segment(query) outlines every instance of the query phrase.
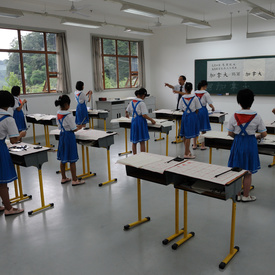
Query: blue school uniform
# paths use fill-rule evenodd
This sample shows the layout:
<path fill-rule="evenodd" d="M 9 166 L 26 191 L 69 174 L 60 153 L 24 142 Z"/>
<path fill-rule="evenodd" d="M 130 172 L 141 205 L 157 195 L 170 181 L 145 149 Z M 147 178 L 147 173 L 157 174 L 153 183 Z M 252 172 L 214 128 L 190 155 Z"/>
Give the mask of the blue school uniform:
<path fill-rule="evenodd" d="M 255 121 L 259 120 L 257 113 L 251 114 L 239 113 L 235 113 L 234 118 L 237 124 L 235 128 L 239 128 L 236 134 L 235 129 L 234 131 L 235 134 L 233 143 L 230 151 L 230 155 L 228 163 L 228 167 L 239 167 L 249 171 L 253 174 L 257 172 L 261 168 L 260 163 L 258 151 L 257 140 L 255 136 L 255 131 L 248 130 L 249 125 L 255 124 Z M 233 119 L 231 119 L 231 123 L 229 120 L 229 132 L 234 128 L 233 123 L 232 124 Z M 258 132 L 263 132 L 265 127 L 261 121 L 262 126 L 258 128 Z"/>
<path fill-rule="evenodd" d="M 57 155 L 57 159 L 61 161 L 61 163 L 68 163 L 66 162 L 72 163 L 77 162 L 78 158 L 78 156 L 76 140 L 74 132 L 72 130 L 76 129 L 76 127 L 73 128 L 75 129 L 70 130 L 67 126 L 65 130 L 64 121 L 64 119 L 68 116 L 72 116 L 70 112 L 59 112 L 57 116 L 59 127 L 61 129 L 59 139 L 58 150 Z"/>
<path fill-rule="evenodd" d="M 137 106 L 143 101 L 137 101 L 137 103 L 135 105 L 133 100 L 131 103 L 133 110 L 133 116 L 131 124 L 130 139 L 131 142 L 135 144 L 140 142 L 142 141 L 146 141 L 150 139 L 149 135 L 147 122 L 145 118 L 144 118 L 141 113 L 140 116 L 137 112 Z"/>
<path fill-rule="evenodd" d="M 75 123 L 78 125 L 82 125 L 87 123 L 89 122 L 89 118 L 86 104 L 85 99 L 83 102 L 83 99 L 80 99 L 82 92 L 80 91 L 76 91 L 75 93 L 75 97 L 77 102 L 76 113 Z"/>
<path fill-rule="evenodd" d="M 17 104 L 16 103 L 14 107 L 13 118 L 14 118 L 19 132 L 24 131 L 28 130 L 27 129 L 25 118 L 22 108 L 19 112 L 16 108 L 20 107 L 22 104 L 21 100 L 19 98 L 15 97 L 15 101 Z"/>
<path fill-rule="evenodd" d="M 0 140 L 0 184 L 3 183 L 8 183 L 13 181 L 17 179 L 17 177 L 15 169 L 7 146 L 5 142 L 5 138 L 1 139 Z M 2 122 L 9 117 L 12 117 L 8 114 L 4 114 L 0 119 L 0 126 Z M 18 136 L 18 132 L 17 134 L 13 135 L 14 136 Z M 0 115 L 2 114 L 0 111 Z"/>
<path fill-rule="evenodd" d="M 197 97 L 201 106 L 201 107 L 198 111 L 199 129 L 202 132 L 210 131 L 211 129 L 209 118 L 208 110 L 207 110 L 206 106 L 203 105 L 201 101 L 202 97 L 203 97 L 204 93 L 195 93 L 195 94 Z"/>
<path fill-rule="evenodd" d="M 181 137 L 185 137 L 187 139 L 193 138 L 199 136 L 199 125 L 198 116 L 194 110 L 193 112 L 190 108 L 190 106 L 193 100 L 195 100 L 195 97 L 189 97 L 183 96 L 181 100 L 182 100 L 184 106 L 186 107 L 184 112 L 182 116 L 181 125 L 180 135 Z M 185 100 L 186 98 L 187 102 Z"/>

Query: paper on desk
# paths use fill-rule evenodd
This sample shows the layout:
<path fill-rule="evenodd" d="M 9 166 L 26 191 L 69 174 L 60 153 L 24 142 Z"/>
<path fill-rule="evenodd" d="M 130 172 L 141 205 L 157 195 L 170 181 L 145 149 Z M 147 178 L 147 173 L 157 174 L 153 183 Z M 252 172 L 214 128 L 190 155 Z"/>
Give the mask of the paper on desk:
<path fill-rule="evenodd" d="M 94 110 L 89 109 L 88 112 L 88 113 L 93 114 L 105 113 L 109 113 L 108 112 L 107 110 L 98 110 L 92 109 Z"/>
<path fill-rule="evenodd" d="M 203 137 L 208 138 L 216 138 L 229 140 L 233 140 L 233 138 L 227 135 L 229 134 L 226 132 L 214 131 L 210 131 L 204 134 L 202 134 Z"/>
<path fill-rule="evenodd" d="M 160 113 L 171 114 L 174 112 L 172 110 L 168 109 L 158 109 L 160 110 L 156 110 L 152 113 Z"/>
<path fill-rule="evenodd" d="M 52 115 L 40 114 L 28 114 L 30 115 L 26 115 L 31 118 L 36 118 L 34 119 L 38 121 L 41 120 L 50 120 L 54 118 L 56 119 L 56 115 Z"/>
<path fill-rule="evenodd" d="M 147 120 L 147 124 L 151 126 L 149 127 L 161 128 L 162 126 L 166 127 L 167 126 L 172 126 L 175 124 L 171 121 L 170 121 L 163 119 L 154 119 L 156 123 L 157 124 L 151 124 L 153 123 L 149 120 Z M 112 118 L 111 123 L 117 123 L 122 122 L 131 123 L 132 119 L 132 117 L 129 118 L 125 117 L 121 117 L 117 119 L 113 119 Z"/>
<path fill-rule="evenodd" d="M 112 119 L 111 122 L 112 123 L 127 122 L 131 123 L 132 118 L 130 117 L 131 118 L 123 117 L 124 116 L 121 117 L 116 119 Z"/>
<path fill-rule="evenodd" d="M 176 111 L 174 111 L 173 114 L 176 115 L 182 115 L 184 113 L 182 111 L 178 110 Z"/>

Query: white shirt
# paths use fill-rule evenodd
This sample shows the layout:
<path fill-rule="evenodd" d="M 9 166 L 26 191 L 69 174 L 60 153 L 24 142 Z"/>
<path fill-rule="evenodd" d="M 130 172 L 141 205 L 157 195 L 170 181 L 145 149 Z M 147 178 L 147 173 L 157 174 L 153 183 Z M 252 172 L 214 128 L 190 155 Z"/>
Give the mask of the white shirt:
<path fill-rule="evenodd" d="M 58 115 L 66 115 L 66 117 L 64 119 L 62 124 L 66 132 L 67 131 L 75 131 L 73 130 L 77 129 L 75 122 L 75 118 L 73 116 L 70 111 L 64 111 L 60 110 L 57 112 L 57 117 L 58 117 Z M 61 129 L 61 125 L 58 119 L 58 118 L 57 119 L 58 129 L 62 130 Z"/>
<path fill-rule="evenodd" d="M 126 109 L 127 112 L 133 115 L 133 109 L 132 103 L 133 101 L 135 107 L 138 101 L 140 101 L 140 102 L 137 107 L 136 110 L 138 114 L 139 115 L 143 115 L 148 114 L 148 111 L 145 103 L 142 99 L 138 98 L 135 98 L 134 100 L 129 103 Z"/>
<path fill-rule="evenodd" d="M 182 86 L 182 92 L 185 92 L 185 84 L 183 85 L 176 84 L 175 86 L 174 84 L 174 91 L 180 91 L 180 87 Z M 175 94 L 175 95 L 178 99 L 178 95 L 180 94 L 176 93 Z"/>
<path fill-rule="evenodd" d="M 241 110 L 234 113 L 239 114 L 256 115 L 253 119 L 249 124 L 246 129 L 247 134 L 250 135 L 255 135 L 256 132 L 260 132 L 259 133 L 267 131 L 264 123 L 262 119 L 255 111 L 251 110 Z M 240 126 L 238 126 L 237 122 L 234 116 L 234 115 L 229 119 L 227 131 L 234 132 L 234 134 L 238 134 L 242 131 L 241 130 Z M 246 123 L 241 124 L 244 126 Z"/>
<path fill-rule="evenodd" d="M 15 122 L 14 118 L 10 115 L 11 114 L 3 109 L 0 109 L 0 118 L 1 118 L 5 115 L 6 115 L 10 116 L 6 118 L 0 122 L 0 139 L 2 140 L 8 136 L 10 137 L 8 138 L 19 136 L 18 129 Z"/>
<path fill-rule="evenodd" d="M 79 91 L 77 90 L 74 92 L 75 98 L 78 97 L 79 101 L 80 104 L 84 103 L 84 102 L 86 103 L 87 102 L 87 98 L 84 92 L 83 94 L 83 91 Z"/>
<path fill-rule="evenodd" d="M 19 107 L 20 107 L 19 103 L 20 101 L 19 97 L 16 97 L 14 96 L 15 103 L 13 109 L 14 110 L 18 108 Z"/>
<path fill-rule="evenodd" d="M 190 101 L 185 98 L 194 98 L 191 103 L 189 107 L 190 108 L 192 112 L 194 112 L 199 109 L 201 108 L 201 106 L 198 99 L 195 95 L 189 94 L 185 94 L 187 95 L 183 95 L 179 103 L 179 109 L 185 111 L 187 108 L 183 101 L 183 99 L 186 103 L 188 105 Z M 187 112 L 190 113 L 189 109 Z"/>
<path fill-rule="evenodd" d="M 210 95 L 207 91 L 203 90 L 198 90 L 194 92 L 196 93 L 194 94 L 203 94 L 203 95 L 200 99 L 201 104 L 204 106 L 206 106 L 208 104 L 213 104 L 213 102 Z"/>

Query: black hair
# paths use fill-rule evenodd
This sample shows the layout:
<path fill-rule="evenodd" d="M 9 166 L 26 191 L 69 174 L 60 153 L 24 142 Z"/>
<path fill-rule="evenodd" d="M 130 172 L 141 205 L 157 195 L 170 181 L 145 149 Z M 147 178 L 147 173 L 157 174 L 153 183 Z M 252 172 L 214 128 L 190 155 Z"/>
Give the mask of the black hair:
<path fill-rule="evenodd" d="M 140 88 L 140 89 L 135 91 L 135 95 L 138 96 L 142 96 L 143 95 L 147 96 L 148 94 L 146 89 L 144 88 Z"/>
<path fill-rule="evenodd" d="M 13 86 L 11 90 L 12 95 L 14 96 L 18 96 L 20 93 L 20 87 L 18 86 Z"/>
<path fill-rule="evenodd" d="M 254 93 L 249 89 L 242 89 L 244 90 L 240 90 L 237 95 L 237 100 L 238 104 L 240 104 L 243 109 L 247 109 L 251 107 L 254 101 Z"/>
<path fill-rule="evenodd" d="M 186 77 L 184 75 L 180 75 L 181 78 L 185 81 L 186 81 Z"/>
<path fill-rule="evenodd" d="M 13 95 L 9 92 L 4 90 L 0 90 L 0 108 L 2 108 L 13 107 L 15 103 L 15 101 Z"/>
<path fill-rule="evenodd" d="M 186 92 L 190 93 L 192 91 L 193 87 L 192 83 L 188 82 L 186 82 L 184 87 L 185 87 Z"/>
<path fill-rule="evenodd" d="M 79 91 L 82 91 L 84 86 L 84 82 L 80 81 L 77 81 L 76 85 L 76 89 Z"/>
<path fill-rule="evenodd" d="M 56 106 L 61 106 L 61 108 L 64 108 L 64 105 L 67 103 L 69 106 L 71 101 L 69 96 L 67 95 L 61 95 L 63 96 L 59 96 L 59 99 L 55 101 L 55 106 L 58 107 Z"/>
<path fill-rule="evenodd" d="M 198 86 L 198 90 L 199 90 L 203 87 L 208 85 L 208 82 L 205 80 L 203 80 L 199 82 Z"/>

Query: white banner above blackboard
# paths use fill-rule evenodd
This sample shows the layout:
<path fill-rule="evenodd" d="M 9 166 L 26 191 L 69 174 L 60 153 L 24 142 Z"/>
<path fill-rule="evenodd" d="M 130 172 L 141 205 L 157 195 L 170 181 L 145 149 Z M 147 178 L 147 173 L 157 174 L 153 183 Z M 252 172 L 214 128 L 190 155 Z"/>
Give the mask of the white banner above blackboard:
<path fill-rule="evenodd" d="M 231 81 L 229 82 L 236 81 L 275 81 L 275 58 L 253 58 L 251 59 L 241 59 L 215 60 L 207 61 L 207 81 L 212 82 Z"/>

